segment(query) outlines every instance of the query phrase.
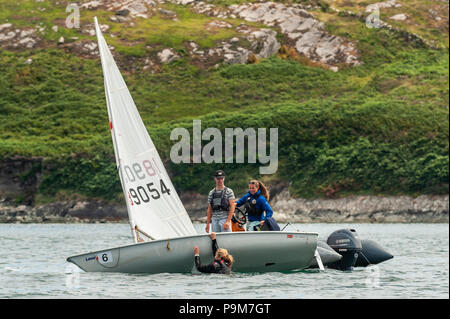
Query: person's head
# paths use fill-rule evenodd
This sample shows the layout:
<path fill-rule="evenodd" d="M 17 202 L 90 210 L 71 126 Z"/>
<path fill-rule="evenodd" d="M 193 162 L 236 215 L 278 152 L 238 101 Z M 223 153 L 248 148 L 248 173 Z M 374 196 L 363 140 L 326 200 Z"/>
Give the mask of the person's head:
<path fill-rule="evenodd" d="M 234 260 L 232 256 L 228 253 L 227 249 L 221 248 L 219 248 L 216 252 L 215 259 L 218 260 L 222 260 L 222 259 L 226 261 L 229 265 L 230 266 L 233 264 Z"/>
<path fill-rule="evenodd" d="M 270 197 L 270 196 L 269 192 L 267 188 L 261 181 L 255 180 L 251 180 L 249 183 L 249 192 L 253 195 L 257 193 L 259 189 L 261 191 L 261 195 L 263 195 L 268 201 Z"/>
<path fill-rule="evenodd" d="M 224 186 L 225 174 L 223 170 L 219 170 L 215 173 L 214 177 L 216 184 L 216 186 L 220 187 Z"/>

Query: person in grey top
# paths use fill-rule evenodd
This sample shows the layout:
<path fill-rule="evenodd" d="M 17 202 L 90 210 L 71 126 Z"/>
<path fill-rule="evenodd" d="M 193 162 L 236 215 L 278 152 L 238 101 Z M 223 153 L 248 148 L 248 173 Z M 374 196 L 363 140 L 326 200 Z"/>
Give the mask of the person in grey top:
<path fill-rule="evenodd" d="M 208 234 L 212 225 L 212 232 L 232 232 L 231 221 L 235 207 L 235 198 L 233 190 L 224 186 L 225 176 L 224 170 L 217 170 L 214 177 L 217 186 L 209 192 L 208 199 L 207 221 L 205 230 Z"/>

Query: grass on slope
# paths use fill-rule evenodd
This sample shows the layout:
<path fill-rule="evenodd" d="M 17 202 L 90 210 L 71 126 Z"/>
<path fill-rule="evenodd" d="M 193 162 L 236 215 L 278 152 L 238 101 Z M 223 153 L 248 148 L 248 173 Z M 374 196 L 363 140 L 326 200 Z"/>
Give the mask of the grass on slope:
<path fill-rule="evenodd" d="M 229 164 L 225 165 L 175 165 L 168 162 L 174 183 L 178 189 L 206 192 L 209 186 L 204 183 L 215 169 L 222 167 L 229 173 L 230 186 L 241 192 L 249 177 L 260 177 L 266 180 L 291 182 L 292 193 L 304 196 L 336 196 L 349 193 L 407 193 L 412 194 L 448 192 L 448 51 L 409 46 L 398 34 L 385 30 L 369 29 L 357 19 L 320 11 L 314 13 L 327 24 L 330 33 L 344 36 L 356 42 L 362 57 L 363 65 L 334 72 L 274 57 L 253 65 L 233 65 L 210 70 L 199 69 L 186 59 L 166 65 L 160 74 L 122 72 L 131 93 L 158 149 L 166 159 L 172 144 L 168 137 L 173 127 L 192 127 L 192 119 L 202 118 L 202 127 L 280 127 L 280 163 L 278 173 L 273 176 L 258 176 L 258 165 Z M 63 192 L 115 199 L 121 196 L 115 166 L 105 104 L 101 66 L 97 59 L 83 59 L 54 48 L 20 52 L 0 51 L 0 157 L 19 155 L 45 157 L 40 195 L 44 198 Z M 140 35 L 113 25 L 113 32 L 125 32 L 133 41 Z M 140 55 L 142 46 L 129 46 L 130 54 Z M 168 40 L 176 44 L 181 42 L 175 36 Z M 29 58 L 34 59 L 30 65 L 23 62 Z M 186 12 L 189 21 L 197 19 Z M 170 24 L 177 34 L 177 23 Z M 147 38 L 144 42 L 156 41 L 156 38 Z M 210 44 L 206 38 L 204 45 Z"/>

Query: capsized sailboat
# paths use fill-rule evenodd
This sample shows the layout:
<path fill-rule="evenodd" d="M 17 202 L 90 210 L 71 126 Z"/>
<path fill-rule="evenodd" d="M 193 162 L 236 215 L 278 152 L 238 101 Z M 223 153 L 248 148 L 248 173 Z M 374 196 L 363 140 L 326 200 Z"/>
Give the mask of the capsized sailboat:
<path fill-rule="evenodd" d="M 170 179 L 158 153 L 145 127 L 123 78 L 116 64 L 95 18 L 95 25 L 104 78 L 105 93 L 117 167 L 125 197 L 134 244 L 87 253 L 66 258 L 87 272 L 115 272 L 138 273 L 189 272 L 194 268 L 193 247 L 198 245 L 204 261 L 212 257 L 211 241 L 208 234 L 197 234 L 191 221 Z M 316 251 L 318 234 L 309 232 L 292 232 L 265 231 L 261 232 L 245 232 L 217 233 L 217 241 L 219 246 L 227 249 L 234 256 L 233 272 L 260 272 L 287 271 L 307 268 L 314 258 L 320 258 Z"/>

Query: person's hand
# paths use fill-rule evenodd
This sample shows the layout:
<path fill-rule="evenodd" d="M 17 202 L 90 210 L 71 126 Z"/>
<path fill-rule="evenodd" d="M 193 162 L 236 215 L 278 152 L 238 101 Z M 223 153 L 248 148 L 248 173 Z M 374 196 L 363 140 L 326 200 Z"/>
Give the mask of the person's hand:
<path fill-rule="evenodd" d="M 228 219 L 224 224 L 224 230 L 228 230 L 230 226 L 230 222 Z"/>
<path fill-rule="evenodd" d="M 210 236 L 212 240 L 215 240 L 216 238 L 216 233 L 215 232 L 211 232 Z"/>
<path fill-rule="evenodd" d="M 207 223 L 205 229 L 206 233 L 209 233 L 210 225 L 211 224 Z"/>
<path fill-rule="evenodd" d="M 199 250 L 198 246 L 194 246 L 194 254 L 199 254 Z"/>
<path fill-rule="evenodd" d="M 261 220 L 259 224 L 262 226 L 264 224 L 264 220 L 262 220 L 262 222 Z"/>

